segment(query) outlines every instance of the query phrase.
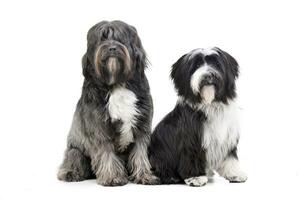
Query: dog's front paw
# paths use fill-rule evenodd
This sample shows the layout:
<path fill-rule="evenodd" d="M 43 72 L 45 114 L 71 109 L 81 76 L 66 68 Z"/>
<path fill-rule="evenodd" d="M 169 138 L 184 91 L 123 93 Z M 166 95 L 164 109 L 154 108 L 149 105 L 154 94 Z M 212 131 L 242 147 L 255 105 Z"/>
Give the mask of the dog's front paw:
<path fill-rule="evenodd" d="M 127 177 L 123 176 L 125 177 L 120 176 L 118 177 L 109 178 L 105 180 L 101 179 L 97 179 L 97 183 L 104 186 L 122 186 L 128 183 L 128 181 Z"/>
<path fill-rule="evenodd" d="M 234 174 L 225 175 L 227 176 L 225 177 L 229 182 L 234 183 L 241 183 L 246 181 L 247 179 L 247 174 L 241 171 L 238 172 Z"/>
<path fill-rule="evenodd" d="M 208 180 L 207 176 L 199 176 L 197 177 L 193 177 L 185 179 L 184 180 L 187 185 L 192 186 L 198 187 L 203 186 L 207 184 Z"/>
<path fill-rule="evenodd" d="M 155 176 L 150 173 L 143 173 L 143 174 L 135 176 L 131 176 L 130 179 L 131 180 L 135 183 L 137 184 L 150 185 L 155 185 L 160 183 L 160 182 L 159 178 Z"/>
<path fill-rule="evenodd" d="M 84 177 L 80 175 L 80 173 L 73 170 L 61 169 L 60 169 L 57 174 L 57 178 L 62 181 L 70 182 L 74 182 L 83 181 L 84 179 Z"/>

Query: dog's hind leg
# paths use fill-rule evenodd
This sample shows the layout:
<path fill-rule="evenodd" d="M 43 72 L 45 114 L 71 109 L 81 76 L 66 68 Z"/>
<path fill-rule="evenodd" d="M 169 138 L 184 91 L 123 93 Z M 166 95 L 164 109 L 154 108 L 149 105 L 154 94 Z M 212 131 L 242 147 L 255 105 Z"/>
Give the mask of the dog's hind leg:
<path fill-rule="evenodd" d="M 92 178 L 93 174 L 91 168 L 91 162 L 90 158 L 86 156 L 82 150 L 83 146 L 80 147 L 80 142 L 78 141 L 82 141 L 81 134 L 83 130 L 82 125 L 82 121 L 78 111 L 78 106 L 74 115 L 73 120 L 69 136 L 68 137 L 68 145 L 66 150 L 65 153 L 63 162 L 60 167 L 57 176 L 59 180 L 70 182 L 77 181 L 82 181 L 87 179 Z"/>
<path fill-rule="evenodd" d="M 128 166 L 131 173 L 130 179 L 134 182 L 140 184 L 145 184 L 149 185 L 150 184 L 157 184 L 159 183 L 159 179 L 155 176 L 152 174 L 151 167 L 148 157 L 147 152 L 148 145 L 149 141 L 148 136 L 142 136 L 144 137 L 137 138 L 135 142 L 135 144 L 131 152 L 130 151 Z"/>
<path fill-rule="evenodd" d="M 83 154 L 79 149 L 70 147 L 66 150 L 64 159 L 62 165 L 61 165 L 57 175 L 58 179 L 64 181 L 70 182 L 81 181 L 91 178 L 93 174 L 91 170 L 91 168 L 90 159 Z"/>

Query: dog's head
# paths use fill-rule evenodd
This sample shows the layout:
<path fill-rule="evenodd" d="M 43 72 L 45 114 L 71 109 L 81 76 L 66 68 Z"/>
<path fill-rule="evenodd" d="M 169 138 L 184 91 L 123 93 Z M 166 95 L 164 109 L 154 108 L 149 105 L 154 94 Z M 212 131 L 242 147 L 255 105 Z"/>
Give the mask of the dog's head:
<path fill-rule="evenodd" d="M 228 101 L 236 96 L 235 87 L 235 81 L 238 76 L 239 70 L 237 61 L 230 55 L 217 47 L 209 49 L 196 49 L 184 55 L 172 66 L 171 77 L 179 95 L 194 103 L 200 103 L 209 104 L 213 102 L 220 102 L 227 103 Z"/>
<path fill-rule="evenodd" d="M 107 85 L 111 85 L 123 83 L 132 77 L 135 72 L 139 73 L 143 72 L 146 65 L 146 55 L 141 43 L 140 39 L 135 28 L 121 21 L 114 21 L 110 22 L 106 21 L 102 21 L 91 28 L 88 32 L 87 38 L 88 42 L 87 51 L 83 58 L 83 73 L 86 78 L 93 78 Z"/>

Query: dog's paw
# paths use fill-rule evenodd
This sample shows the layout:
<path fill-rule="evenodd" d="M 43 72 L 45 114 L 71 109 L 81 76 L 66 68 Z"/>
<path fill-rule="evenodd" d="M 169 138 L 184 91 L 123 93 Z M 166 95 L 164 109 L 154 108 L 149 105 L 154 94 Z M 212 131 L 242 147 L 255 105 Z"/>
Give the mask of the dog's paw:
<path fill-rule="evenodd" d="M 75 182 L 82 181 L 85 179 L 79 174 L 80 173 L 72 170 L 62 169 L 60 169 L 57 174 L 57 178 L 62 181 L 71 182 Z"/>
<path fill-rule="evenodd" d="M 133 182 L 137 184 L 150 185 L 155 185 L 160 183 L 160 182 L 159 178 L 155 176 L 150 173 L 145 173 L 141 175 L 140 175 L 133 177 L 135 176 L 131 176 L 130 179 Z"/>
<path fill-rule="evenodd" d="M 234 183 L 239 183 L 246 182 L 247 178 L 248 178 L 246 174 L 247 173 L 245 173 L 241 171 L 240 172 L 233 174 L 228 175 L 225 177 L 229 182 Z"/>
<path fill-rule="evenodd" d="M 128 183 L 128 181 L 127 177 L 123 176 L 125 177 L 119 176 L 121 177 L 116 177 L 104 180 L 100 179 L 97 179 L 97 183 L 100 185 L 107 186 L 122 186 Z"/>
<path fill-rule="evenodd" d="M 188 178 L 184 180 L 187 185 L 192 186 L 198 187 L 203 186 L 207 184 L 208 180 L 207 176 L 197 176 L 199 177 L 194 177 Z"/>

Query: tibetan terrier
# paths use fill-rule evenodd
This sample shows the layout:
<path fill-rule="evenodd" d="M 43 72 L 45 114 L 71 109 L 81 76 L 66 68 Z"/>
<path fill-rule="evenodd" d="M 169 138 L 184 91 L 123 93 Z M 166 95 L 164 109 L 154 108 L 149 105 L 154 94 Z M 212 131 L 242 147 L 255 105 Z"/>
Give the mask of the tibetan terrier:
<path fill-rule="evenodd" d="M 153 111 L 152 100 L 148 83 L 144 71 L 147 64 L 146 55 L 139 37 L 135 28 L 121 21 L 103 21 L 93 26 L 88 32 L 87 39 L 87 51 L 83 57 L 82 62 L 84 81 L 82 89 L 82 94 L 77 105 L 72 124 L 71 129 L 68 136 L 67 145 L 63 161 L 58 172 L 58 179 L 65 181 L 80 181 L 94 177 L 97 179 L 97 183 L 107 186 L 114 186 L 126 184 L 130 178 L 136 183 L 147 184 L 154 184 L 158 179 L 152 175 L 150 165 L 147 154 L 147 148 L 150 140 L 151 126 Z"/>
<path fill-rule="evenodd" d="M 172 66 L 171 77 L 174 83 L 179 97 L 178 102 L 174 109 L 157 125 L 151 138 L 151 142 L 149 148 L 149 159 L 155 175 L 159 177 L 162 184 L 168 184 L 184 182 L 188 185 L 193 186 L 204 186 L 208 181 L 208 177 L 213 175 L 214 170 L 231 182 L 245 182 L 247 178 L 246 174 L 240 170 L 237 152 L 237 147 L 239 139 L 239 129 L 237 113 L 238 108 L 235 103 L 236 93 L 236 88 L 235 81 L 238 76 L 239 69 L 237 61 L 227 53 L 218 48 L 210 49 L 196 49 L 184 55 Z"/>

